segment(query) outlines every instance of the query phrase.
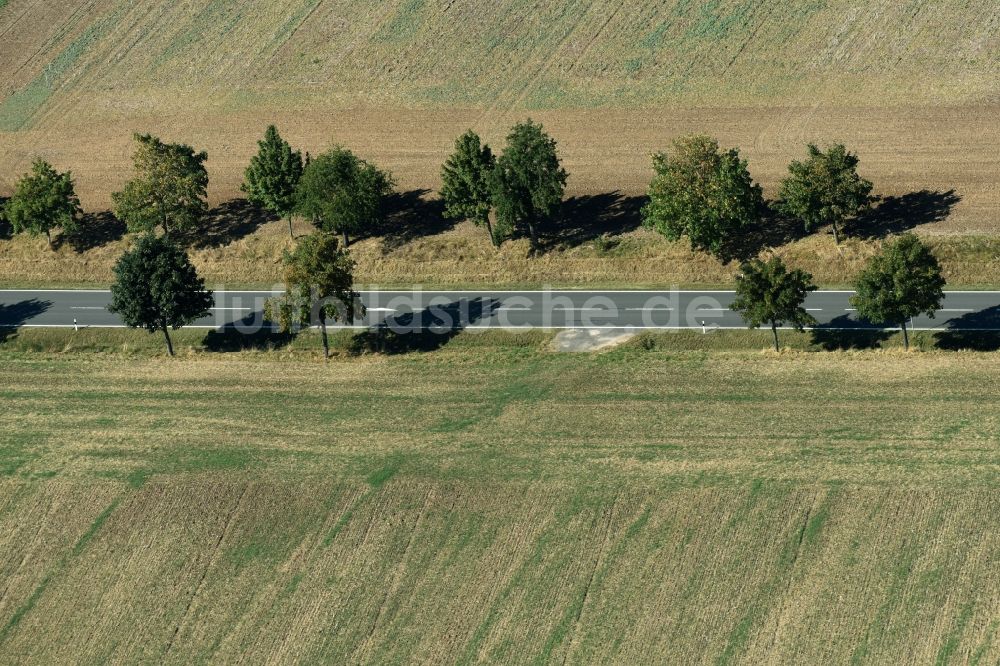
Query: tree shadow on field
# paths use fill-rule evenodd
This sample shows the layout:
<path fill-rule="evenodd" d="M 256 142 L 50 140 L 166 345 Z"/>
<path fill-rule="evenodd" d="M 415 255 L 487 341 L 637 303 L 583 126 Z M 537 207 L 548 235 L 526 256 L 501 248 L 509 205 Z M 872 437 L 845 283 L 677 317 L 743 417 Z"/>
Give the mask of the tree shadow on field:
<path fill-rule="evenodd" d="M 812 343 L 825 351 L 874 349 L 881 347 L 881 343 L 889 339 L 892 335 L 891 331 L 869 328 L 872 326 L 869 322 L 856 320 L 846 315 L 841 315 L 828 323 L 815 326 L 811 329 Z"/>
<path fill-rule="evenodd" d="M 63 243 L 67 243 L 76 253 L 82 253 L 119 240 L 124 237 L 127 231 L 126 223 L 118 220 L 111 210 L 85 214 L 73 230 L 67 233 L 62 233 L 53 240 L 53 247 L 58 249 Z"/>
<path fill-rule="evenodd" d="M 945 220 L 950 214 L 954 206 L 960 202 L 962 198 L 953 189 L 945 192 L 926 190 L 909 192 L 901 196 L 882 197 L 871 209 L 846 225 L 845 234 L 867 240 L 881 239 L 889 235 L 906 232 L 919 226 Z"/>
<path fill-rule="evenodd" d="M 209 210 L 199 227 L 187 239 L 195 249 L 203 249 L 220 247 L 242 239 L 254 233 L 264 224 L 278 220 L 279 216 L 244 199 L 234 199 L 223 203 Z"/>
<path fill-rule="evenodd" d="M 573 248 L 601 237 L 618 236 L 637 229 L 642 223 L 642 209 L 649 199 L 645 196 L 625 196 L 618 190 L 606 193 L 571 197 L 563 201 L 556 220 L 542 225 L 539 230 L 540 252 L 545 252 Z"/>
<path fill-rule="evenodd" d="M 438 350 L 466 328 L 481 320 L 490 318 L 500 305 L 500 300 L 480 297 L 473 299 L 461 299 L 446 305 L 434 306 L 417 312 L 400 314 L 389 318 L 368 330 L 355 335 L 349 350 L 351 354 L 358 355 L 366 353 L 401 354 L 412 352 L 426 352 Z"/>
<path fill-rule="evenodd" d="M 994 306 L 979 312 L 968 313 L 949 321 L 944 330 L 935 334 L 935 343 L 938 348 L 948 350 L 958 351 L 962 350 L 975 351 L 1000 351 L 1000 306 Z"/>
<path fill-rule="evenodd" d="M 387 254 L 420 237 L 442 233 L 453 228 L 457 221 L 445 218 L 443 201 L 438 198 L 427 198 L 431 191 L 426 189 L 417 189 L 393 194 L 386 198 L 383 204 L 383 219 L 377 231 L 382 235 L 382 254 Z"/>
<path fill-rule="evenodd" d="M 783 214 L 776 204 L 767 203 L 758 221 L 752 225 L 736 238 L 732 239 L 723 247 L 720 259 L 726 262 L 734 260 L 742 262 L 755 258 L 764 250 L 783 246 L 797 241 L 809 235 L 802 221 Z"/>
<path fill-rule="evenodd" d="M 16 336 L 18 329 L 34 317 L 43 313 L 51 307 L 52 303 L 32 298 L 11 304 L 0 304 L 0 344 Z"/>
<path fill-rule="evenodd" d="M 233 323 L 217 329 L 209 330 L 202 341 L 206 351 L 218 352 L 271 351 L 286 347 L 296 338 L 296 334 L 292 332 L 283 332 L 273 329 L 270 323 L 266 321 L 263 311 L 258 311 L 247 315 L 237 323 Z"/>

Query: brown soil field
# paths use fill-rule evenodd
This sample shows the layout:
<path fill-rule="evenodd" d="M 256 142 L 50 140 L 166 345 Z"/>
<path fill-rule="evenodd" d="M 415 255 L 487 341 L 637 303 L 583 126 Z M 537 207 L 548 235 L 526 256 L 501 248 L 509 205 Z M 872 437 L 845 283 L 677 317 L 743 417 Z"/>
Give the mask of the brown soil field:
<path fill-rule="evenodd" d="M 930 238 L 953 286 L 1000 285 L 1000 244 L 993 237 L 1000 211 L 1000 124 L 994 122 L 1000 107 L 963 108 L 881 109 L 767 109 L 662 111 L 546 111 L 533 113 L 556 137 L 570 175 L 562 232 L 555 232 L 544 257 L 529 258 L 524 241 L 509 243 L 497 254 L 469 224 L 445 225 L 435 204 L 439 168 L 458 134 L 471 125 L 497 145 L 517 113 L 495 118 L 482 111 L 348 111 L 283 115 L 282 131 L 295 144 L 313 152 L 339 142 L 393 171 L 399 182 L 400 196 L 391 233 L 355 244 L 359 282 L 377 285 L 566 285 L 657 286 L 729 283 L 736 268 L 639 228 L 641 199 L 650 178 L 649 151 L 666 147 L 673 136 L 704 130 L 719 137 L 724 145 L 739 145 L 751 162 L 751 170 L 772 195 L 789 161 L 802 155 L 806 141 L 845 141 L 862 155 L 861 173 L 876 183 L 878 195 L 886 198 L 885 233 L 912 229 Z M 192 252 L 199 268 L 211 283 L 272 284 L 281 278 L 279 256 L 287 243 L 282 224 L 262 221 L 236 203 L 243 170 L 270 115 L 242 113 L 191 118 L 122 117 L 98 125 L 65 124 L 0 136 L 7 162 L 25 168 L 39 154 L 74 173 L 85 208 L 99 212 L 110 204 L 110 194 L 128 179 L 132 131 L 150 131 L 209 150 L 210 198 L 225 225 L 206 235 Z M 0 239 L 0 275 L 5 285 L 108 284 L 113 263 L 124 246 L 119 234 L 80 251 L 65 246 L 53 254 L 39 238 Z M 824 233 L 787 244 L 780 242 L 778 252 L 810 271 L 822 285 L 847 285 L 880 242 L 852 239 L 838 250 Z M 592 242 L 603 232 L 615 237 L 613 249 L 601 249 Z"/>
<path fill-rule="evenodd" d="M 315 153 L 337 142 L 394 172 L 402 191 L 425 190 L 430 197 L 440 185 L 439 170 L 459 134 L 472 126 L 498 148 L 509 126 L 529 115 L 542 123 L 559 143 L 560 154 L 569 173 L 568 195 L 644 194 L 652 174 L 649 154 L 666 148 L 675 136 L 699 132 L 717 136 L 723 146 L 737 146 L 749 161 L 752 174 L 772 195 L 790 160 L 803 158 L 807 142 L 844 142 L 861 156 L 860 172 L 875 183 L 878 195 L 901 196 L 923 191 L 954 192 L 959 199 L 945 218 L 920 227 L 932 233 L 994 233 L 1000 214 L 1000 104 L 959 107 L 839 108 L 818 105 L 806 108 L 518 111 L 498 114 L 477 110 L 424 110 L 288 111 L 162 115 L 131 112 L 85 113 L 90 122 L 72 114 L 34 130 L 0 134 L 0 164 L 4 164 L 0 194 L 9 194 L 15 180 L 38 155 L 74 173 L 84 208 L 95 211 L 109 207 L 111 194 L 129 179 L 133 132 L 153 132 L 168 140 L 185 142 L 209 152 L 210 198 L 215 204 L 238 196 L 244 169 L 268 123 L 274 122 L 293 145 Z"/>

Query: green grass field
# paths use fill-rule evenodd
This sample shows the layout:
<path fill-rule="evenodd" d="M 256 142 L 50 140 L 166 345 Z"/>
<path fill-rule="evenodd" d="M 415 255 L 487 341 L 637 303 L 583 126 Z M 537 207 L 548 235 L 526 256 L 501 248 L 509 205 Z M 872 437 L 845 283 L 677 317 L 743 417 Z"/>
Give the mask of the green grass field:
<path fill-rule="evenodd" d="M 319 359 L 315 339 L 270 352 L 207 353 L 197 350 L 204 333 L 181 333 L 179 359 L 163 358 L 155 337 L 121 331 L 106 337 L 25 330 L 0 345 L 0 657 L 7 662 L 205 661 L 261 660 L 384 663 L 423 661 L 758 663 L 995 663 L 1000 655 L 997 515 L 1000 462 L 997 384 L 1000 362 L 993 354 L 883 351 L 767 353 L 758 334 L 660 336 L 599 355 L 561 355 L 545 351 L 548 333 L 461 334 L 435 352 Z"/>

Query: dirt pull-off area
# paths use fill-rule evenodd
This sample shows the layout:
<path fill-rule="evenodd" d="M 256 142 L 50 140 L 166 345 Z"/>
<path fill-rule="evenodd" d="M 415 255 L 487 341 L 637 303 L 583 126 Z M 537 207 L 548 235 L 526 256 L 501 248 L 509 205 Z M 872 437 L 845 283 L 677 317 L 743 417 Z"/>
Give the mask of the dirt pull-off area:
<path fill-rule="evenodd" d="M 584 352 L 601 351 L 615 347 L 632 339 L 637 334 L 634 330 L 614 328 L 591 328 L 587 329 L 570 329 L 562 331 L 556 335 L 551 344 L 551 350 L 559 352 Z"/>

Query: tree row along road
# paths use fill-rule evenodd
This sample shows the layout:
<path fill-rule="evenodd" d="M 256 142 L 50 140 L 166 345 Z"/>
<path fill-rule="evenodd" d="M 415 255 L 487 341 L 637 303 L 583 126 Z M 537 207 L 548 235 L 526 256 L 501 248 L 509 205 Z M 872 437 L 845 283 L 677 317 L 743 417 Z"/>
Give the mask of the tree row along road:
<path fill-rule="evenodd" d="M 728 309 L 735 292 L 725 291 L 361 291 L 361 299 L 368 311 L 364 318 L 356 321 L 355 327 L 387 326 L 400 333 L 409 330 L 477 328 L 681 328 L 746 328 L 740 315 Z M 0 290 L 0 327 L 121 327 L 118 317 L 106 310 L 111 293 L 101 290 Z M 1000 330 L 1000 292 L 973 292 L 949 291 L 935 318 L 918 317 L 912 322 L 916 330 Z M 231 327 L 249 333 L 271 326 L 263 317 L 264 301 L 281 293 L 274 291 L 216 291 L 212 316 L 196 321 L 193 326 L 209 328 Z M 849 301 L 852 291 L 819 291 L 809 294 L 805 306 L 821 327 L 856 329 L 884 328 L 857 319 Z"/>

